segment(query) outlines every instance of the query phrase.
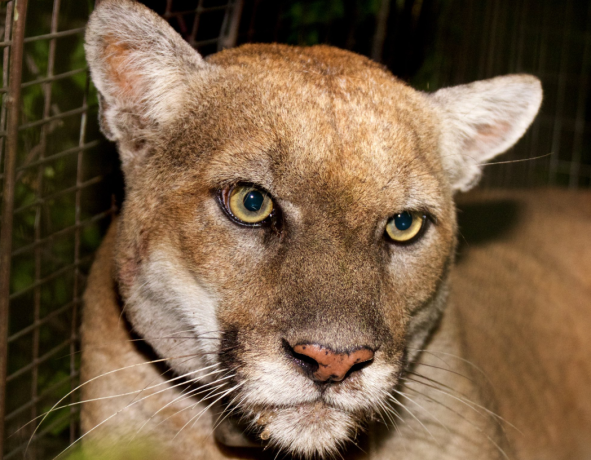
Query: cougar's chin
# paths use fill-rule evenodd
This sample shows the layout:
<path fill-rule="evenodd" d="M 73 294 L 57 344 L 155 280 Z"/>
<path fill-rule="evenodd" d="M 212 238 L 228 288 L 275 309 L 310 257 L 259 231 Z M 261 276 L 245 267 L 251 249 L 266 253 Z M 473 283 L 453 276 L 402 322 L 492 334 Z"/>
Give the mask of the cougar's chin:
<path fill-rule="evenodd" d="M 279 408 L 272 411 L 264 411 L 254 414 L 254 422 L 260 432 L 260 437 L 272 446 L 280 451 L 305 458 L 316 457 L 322 457 L 334 454 L 348 441 L 353 437 L 360 426 L 360 421 L 352 414 L 333 407 L 321 401 L 316 401 L 295 406 Z"/>

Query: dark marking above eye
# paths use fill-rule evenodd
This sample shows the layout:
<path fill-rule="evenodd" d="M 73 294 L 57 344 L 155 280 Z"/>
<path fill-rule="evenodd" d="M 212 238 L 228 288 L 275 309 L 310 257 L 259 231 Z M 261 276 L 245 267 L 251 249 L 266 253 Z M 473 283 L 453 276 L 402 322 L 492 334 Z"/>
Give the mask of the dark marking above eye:
<path fill-rule="evenodd" d="M 394 223 L 397 229 L 401 231 L 408 230 L 411 226 L 413 221 L 413 217 L 410 213 L 405 211 L 405 212 L 398 214 L 394 217 Z"/>
<path fill-rule="evenodd" d="M 246 194 L 243 200 L 244 207 L 249 211 L 256 212 L 260 210 L 264 201 L 264 195 L 260 192 L 256 190 L 252 190 Z"/>

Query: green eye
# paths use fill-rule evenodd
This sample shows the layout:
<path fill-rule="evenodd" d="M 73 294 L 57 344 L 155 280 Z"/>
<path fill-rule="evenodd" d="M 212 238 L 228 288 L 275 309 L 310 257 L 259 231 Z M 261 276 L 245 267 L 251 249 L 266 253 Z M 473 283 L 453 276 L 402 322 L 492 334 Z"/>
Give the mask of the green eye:
<path fill-rule="evenodd" d="M 391 239 L 395 242 L 404 243 L 409 242 L 414 238 L 418 236 L 424 224 L 425 218 L 423 214 L 419 212 L 405 211 L 404 212 L 397 214 L 388 221 L 386 228 L 386 232 L 390 239 Z"/>
<path fill-rule="evenodd" d="M 261 223 L 270 216 L 273 210 L 273 202 L 267 193 L 251 185 L 245 185 L 239 184 L 231 187 L 226 205 L 231 214 L 240 221 L 247 224 L 254 224 Z"/>

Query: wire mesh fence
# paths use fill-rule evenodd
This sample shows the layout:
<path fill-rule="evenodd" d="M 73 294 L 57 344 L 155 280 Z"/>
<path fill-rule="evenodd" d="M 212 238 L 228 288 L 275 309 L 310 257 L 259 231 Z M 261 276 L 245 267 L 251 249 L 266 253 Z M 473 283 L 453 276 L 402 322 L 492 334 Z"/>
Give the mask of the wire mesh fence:
<path fill-rule="evenodd" d="M 434 85 L 438 87 L 462 83 L 509 73 L 532 73 L 542 80 L 545 96 L 541 110 L 533 126 L 523 140 L 508 154 L 501 157 L 503 162 L 547 155 L 542 160 L 522 161 L 489 167 L 483 182 L 483 186 L 521 186 L 559 185 L 574 188 L 591 186 L 591 131 L 589 127 L 589 92 L 591 64 L 591 2 L 570 0 L 559 1 L 545 0 L 541 2 L 533 0 L 473 2 L 463 0 L 452 3 L 444 12 L 436 39 L 437 49 L 433 63 Z"/>
<path fill-rule="evenodd" d="M 97 96 L 90 83 L 83 51 L 84 27 L 93 6 L 89 2 L 40 0 L 28 5 L 21 0 L 15 6 L 15 2 L 0 3 L 2 63 L 2 105 L 0 113 L 0 166 L 3 195 L 2 233 L 2 323 L 5 330 L 2 337 L 3 401 L 4 437 L 3 458 L 51 458 L 77 438 L 77 406 L 51 414 L 35 434 L 38 418 L 78 384 L 79 353 L 78 336 L 81 296 L 94 252 L 116 209 L 114 193 L 121 189 L 113 148 L 105 143 L 99 132 L 97 121 Z M 151 4 L 194 46 L 206 54 L 231 45 L 235 39 L 241 2 L 202 0 L 193 3 L 168 0 Z M 67 404 L 76 402 L 76 394 L 62 401 Z M 20 114 L 13 110 L 16 103 Z"/>
<path fill-rule="evenodd" d="M 6 374 L 4 381 L 6 395 L 4 411 L 5 432 L 12 433 L 36 417 L 59 395 L 67 392 L 77 377 L 77 315 L 83 281 L 81 275 L 90 261 L 92 251 L 91 232 L 98 235 L 100 223 L 112 212 L 110 203 L 98 210 L 87 203 L 89 194 L 101 193 L 106 171 L 101 171 L 101 162 L 90 163 L 86 160 L 100 144 L 97 130 L 89 127 L 87 122 L 93 114 L 83 56 L 75 52 L 84 30 L 84 16 L 71 7 L 63 9 L 57 0 L 51 5 L 35 4 L 35 14 L 28 14 L 26 2 L 7 3 L 4 7 L 3 111 L 2 118 L 6 121 L 3 183 L 4 197 L 2 221 L 3 255 L 10 254 L 10 264 L 2 264 L 3 287 L 2 310 L 8 316 L 6 346 L 9 359 L 4 362 Z M 40 435 L 56 433 L 56 439 L 74 437 L 74 425 L 69 429 L 75 407 L 68 413 L 53 417 Z M 22 449 L 22 439 L 31 435 L 34 422 L 5 440 L 5 458 L 15 457 Z M 35 444 L 31 448 L 31 456 L 42 455 Z M 8 219 L 13 221 L 11 236 L 8 227 Z M 35 35 L 26 34 L 33 29 Z"/>
<path fill-rule="evenodd" d="M 78 437 L 77 405 L 52 414 L 34 435 L 39 417 L 78 384 L 78 330 L 81 296 L 93 255 L 119 203 L 122 187 L 115 150 L 99 135 L 97 98 L 88 76 L 83 49 L 84 26 L 95 3 L 75 0 L 35 0 L 34 6 L 21 0 L 0 2 L 1 104 L 0 109 L 0 187 L 2 199 L 0 254 L 0 415 L 3 419 L 3 458 L 50 459 Z M 206 55 L 239 42 L 285 42 L 295 44 L 329 43 L 375 57 L 417 88 L 426 90 L 512 72 L 531 72 L 541 77 L 546 93 L 543 109 L 529 134 L 503 159 L 512 160 L 548 155 L 540 160 L 491 166 L 485 175 L 484 186 L 503 186 L 556 184 L 573 187 L 591 186 L 591 146 L 589 100 L 591 57 L 591 3 L 573 0 L 492 0 L 481 2 L 466 0 L 339 1 L 213 0 L 145 0 L 145 4 L 163 16 L 193 46 Z M 76 403 L 76 392 L 63 403 Z"/>

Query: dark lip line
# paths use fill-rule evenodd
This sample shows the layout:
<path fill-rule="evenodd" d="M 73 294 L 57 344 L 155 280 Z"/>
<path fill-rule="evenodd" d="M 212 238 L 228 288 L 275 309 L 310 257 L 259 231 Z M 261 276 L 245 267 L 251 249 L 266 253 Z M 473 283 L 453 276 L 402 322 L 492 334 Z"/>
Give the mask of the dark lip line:
<path fill-rule="evenodd" d="M 353 411 L 347 410 L 336 406 L 327 402 L 321 396 L 313 400 L 295 404 L 269 405 L 259 405 L 257 404 L 252 406 L 253 412 L 276 411 L 288 409 L 292 409 L 308 405 L 308 406 L 318 404 L 316 403 L 321 403 L 328 408 L 342 412 L 346 413 L 353 414 L 360 412 L 359 410 Z M 370 408 L 365 409 L 369 410 Z"/>

